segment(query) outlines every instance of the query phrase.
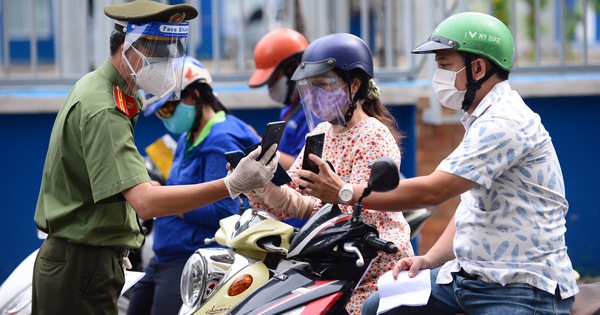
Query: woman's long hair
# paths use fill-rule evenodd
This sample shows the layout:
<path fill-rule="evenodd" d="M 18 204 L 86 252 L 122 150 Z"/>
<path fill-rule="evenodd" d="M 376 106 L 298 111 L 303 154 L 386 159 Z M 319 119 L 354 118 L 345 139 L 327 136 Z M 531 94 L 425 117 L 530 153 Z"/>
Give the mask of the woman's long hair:
<path fill-rule="evenodd" d="M 198 131 L 200 125 L 200 121 L 202 117 L 202 106 L 207 105 L 211 107 L 215 112 L 223 111 L 227 114 L 233 114 L 230 110 L 223 105 L 213 92 L 213 90 L 211 86 L 205 82 L 199 80 L 192 83 L 186 87 L 186 90 L 197 90 L 200 96 L 197 99 L 195 104 L 197 112 L 196 118 L 192 126 L 191 130 L 194 132 Z"/>
<path fill-rule="evenodd" d="M 352 97 L 354 102 L 362 100 L 362 109 L 368 116 L 376 118 L 381 122 L 389 129 L 397 143 L 399 146 L 401 143 L 401 139 L 405 137 L 400 130 L 397 122 L 387 107 L 380 101 L 379 94 L 379 88 L 376 86 L 374 81 L 363 71 L 359 69 L 354 69 L 350 71 L 345 71 L 335 67 L 334 71 L 348 83 L 355 77 L 360 79 L 361 83 L 359 88 L 356 93 Z"/>

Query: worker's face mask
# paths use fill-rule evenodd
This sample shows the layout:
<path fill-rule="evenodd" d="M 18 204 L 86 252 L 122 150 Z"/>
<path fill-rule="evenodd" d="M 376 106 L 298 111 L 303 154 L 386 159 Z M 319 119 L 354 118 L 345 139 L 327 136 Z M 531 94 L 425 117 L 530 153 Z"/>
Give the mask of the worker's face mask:
<path fill-rule="evenodd" d="M 196 113 L 196 106 L 187 104 L 180 102 L 171 116 L 167 118 L 162 118 L 162 121 L 166 129 L 170 132 L 176 134 L 181 134 L 189 130 L 193 125 L 195 119 Z"/>

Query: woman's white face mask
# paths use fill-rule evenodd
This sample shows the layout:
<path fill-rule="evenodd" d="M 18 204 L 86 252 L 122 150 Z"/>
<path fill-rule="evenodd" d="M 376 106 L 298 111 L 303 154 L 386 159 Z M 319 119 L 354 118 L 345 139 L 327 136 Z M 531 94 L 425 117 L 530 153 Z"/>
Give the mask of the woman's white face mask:
<path fill-rule="evenodd" d="M 446 107 L 455 110 L 461 110 L 466 91 L 458 91 L 455 84 L 457 74 L 466 69 L 464 66 L 463 68 L 455 72 L 453 71 L 437 68 L 434 73 L 432 80 L 432 87 L 436 96 L 441 104 Z"/>

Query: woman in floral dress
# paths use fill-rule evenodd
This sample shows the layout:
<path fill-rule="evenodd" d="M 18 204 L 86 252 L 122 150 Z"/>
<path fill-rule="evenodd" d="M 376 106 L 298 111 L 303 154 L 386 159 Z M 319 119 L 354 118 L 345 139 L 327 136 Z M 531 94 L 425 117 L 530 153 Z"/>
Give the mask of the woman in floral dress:
<path fill-rule="evenodd" d="M 379 89 L 373 80 L 373 62 L 371 53 L 367 45 L 359 38 L 351 34 L 339 33 L 325 36 L 316 40 L 306 48 L 301 64 L 292 77 L 298 84 L 311 134 L 325 133 L 322 159 L 329 161 L 339 176 L 346 182 L 352 184 L 367 184 L 372 164 L 381 156 L 391 157 L 399 166 L 401 158 L 399 143 L 401 136 L 395 120 L 388 110 L 379 100 Z M 376 290 L 377 280 L 384 272 L 393 268 L 394 262 L 403 257 L 414 255 L 410 240 L 410 229 L 401 212 L 386 212 L 363 209 L 364 222 L 376 225 L 381 238 L 394 242 L 399 248 L 398 253 L 394 255 L 379 253 L 359 286 L 353 294 L 347 306 L 349 314 L 359 314 L 363 301 Z M 293 180 L 289 185 L 277 186 L 271 184 L 264 188 L 247 194 L 251 200 L 253 208 L 265 209 L 282 219 L 292 217 L 307 218 L 323 204 L 316 198 L 304 195 L 295 181 L 304 161 L 302 152 L 288 171 Z M 343 212 L 352 214 L 352 205 L 340 205 Z"/>

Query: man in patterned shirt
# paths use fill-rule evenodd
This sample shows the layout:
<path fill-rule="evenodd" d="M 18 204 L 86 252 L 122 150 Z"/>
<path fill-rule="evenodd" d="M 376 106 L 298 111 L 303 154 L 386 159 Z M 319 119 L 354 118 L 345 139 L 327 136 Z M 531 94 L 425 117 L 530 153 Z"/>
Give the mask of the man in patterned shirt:
<path fill-rule="evenodd" d="M 362 203 L 367 208 L 391 211 L 408 210 L 437 205 L 460 194 L 461 201 L 452 220 L 436 244 L 423 256 L 401 258 L 394 267 L 394 278 L 402 270 L 409 270 L 409 276 L 414 277 L 419 269 L 431 269 L 431 295 L 426 306 L 400 306 L 384 314 L 569 314 L 578 289 L 565 243 L 565 217 L 568 207 L 560 164 L 551 140 L 540 119 L 511 88 L 507 80 L 513 64 L 514 42 L 509 29 L 499 20 L 487 14 L 468 12 L 453 15 L 442 22 L 427 41 L 414 49 L 412 53 L 433 53 L 438 66 L 432 80 L 432 86 L 441 104 L 449 108 L 466 111 L 461 121 L 466 130 L 463 140 L 432 174 L 401 181 L 397 189 L 388 193 L 374 193 Z M 300 181 L 306 192 L 326 202 L 334 201 L 343 182 L 329 171 L 322 160 L 314 158 L 320 166 L 320 174 L 314 177 L 307 172 L 298 174 L 315 182 Z M 376 293 L 363 304 L 363 314 L 376 314 L 380 296 Z M 363 187 L 356 185 L 354 195 L 358 197 Z"/>

